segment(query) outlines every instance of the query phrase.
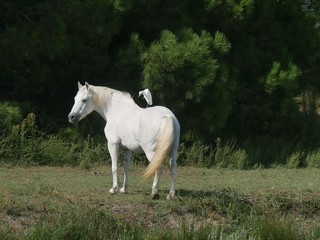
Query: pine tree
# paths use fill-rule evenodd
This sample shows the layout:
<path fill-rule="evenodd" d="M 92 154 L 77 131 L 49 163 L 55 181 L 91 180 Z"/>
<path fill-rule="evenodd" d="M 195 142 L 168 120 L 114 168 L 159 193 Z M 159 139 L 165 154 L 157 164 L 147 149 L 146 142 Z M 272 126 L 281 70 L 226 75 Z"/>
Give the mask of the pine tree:
<path fill-rule="evenodd" d="M 160 39 L 152 44 L 141 57 L 144 64 L 143 74 L 144 78 L 143 85 L 149 88 L 155 95 L 159 96 L 160 103 L 164 104 L 173 109 L 181 120 L 186 139 L 192 140 L 197 139 L 206 140 L 213 132 L 217 133 L 223 129 L 231 109 L 231 104 L 229 100 L 229 95 L 232 85 L 228 80 L 228 69 L 221 59 L 229 50 L 231 46 L 223 34 L 217 31 L 213 37 L 209 32 L 203 31 L 199 35 L 195 33 L 190 29 L 183 29 L 176 35 L 170 31 L 166 30 L 161 33 Z"/>

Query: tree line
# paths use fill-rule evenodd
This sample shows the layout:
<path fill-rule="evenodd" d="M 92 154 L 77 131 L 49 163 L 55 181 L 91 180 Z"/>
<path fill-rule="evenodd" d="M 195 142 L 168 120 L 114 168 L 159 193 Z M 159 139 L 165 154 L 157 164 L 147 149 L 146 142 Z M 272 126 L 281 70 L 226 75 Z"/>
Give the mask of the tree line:
<path fill-rule="evenodd" d="M 130 92 L 137 102 L 137 92 L 147 87 L 153 92 L 154 104 L 167 106 L 177 114 L 182 126 L 183 141 L 190 142 L 197 140 L 212 144 L 217 137 L 233 138 L 245 140 L 249 136 L 273 135 L 296 139 L 299 134 L 314 135 L 314 127 L 317 123 L 317 93 L 319 88 L 320 64 L 320 20 L 319 13 L 320 5 L 318 1 L 286 0 L 157 0 L 153 1 L 141 0 L 49 0 L 13 1 L 5 0 L 0 3 L 0 100 L 22 103 L 25 109 L 32 109 L 40 119 L 51 119 L 55 126 L 67 125 L 66 116 L 72 105 L 77 88 L 77 81 L 106 86 Z"/>

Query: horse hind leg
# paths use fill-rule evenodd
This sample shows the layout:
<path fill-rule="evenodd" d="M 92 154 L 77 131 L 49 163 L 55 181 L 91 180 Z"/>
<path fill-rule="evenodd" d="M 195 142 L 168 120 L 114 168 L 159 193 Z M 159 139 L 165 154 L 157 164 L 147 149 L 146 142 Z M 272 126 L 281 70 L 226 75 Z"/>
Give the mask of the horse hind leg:
<path fill-rule="evenodd" d="M 156 170 L 155 175 L 152 187 L 152 193 L 151 191 L 152 199 L 157 200 L 160 198 L 158 189 L 160 178 L 162 171 L 162 167 L 157 171 Z"/>
<path fill-rule="evenodd" d="M 153 200 L 158 200 L 160 198 L 158 188 L 159 183 L 161 174 L 162 172 L 162 167 L 157 171 L 156 170 L 155 174 L 152 186 L 151 195 Z M 146 156 L 149 161 L 149 163 L 152 159 L 154 155 L 154 151 L 145 151 Z"/>
<path fill-rule="evenodd" d="M 176 154 L 172 154 L 172 156 L 170 158 L 170 168 L 171 180 L 172 180 L 170 188 L 169 193 L 167 196 L 167 200 L 169 200 L 173 199 L 175 195 L 176 179 L 176 170 L 177 166 L 176 161 Z"/>
<path fill-rule="evenodd" d="M 176 154 L 172 154 L 172 155 L 170 158 L 170 167 L 171 181 L 172 179 L 170 188 L 169 193 L 167 196 L 167 200 L 170 200 L 174 198 L 175 197 L 176 179 L 176 171 L 177 167 L 176 160 Z M 156 170 L 155 175 L 152 187 L 152 192 L 151 194 L 153 199 L 155 200 L 159 199 L 158 185 L 159 185 L 160 178 L 162 171 L 162 167 L 157 171 Z"/>
<path fill-rule="evenodd" d="M 124 178 L 123 187 L 120 189 L 120 193 L 127 193 L 128 187 L 129 183 L 128 185 L 128 179 L 129 171 L 130 161 L 132 156 L 132 152 L 128 150 L 125 153 L 125 155 L 123 167 Z"/>

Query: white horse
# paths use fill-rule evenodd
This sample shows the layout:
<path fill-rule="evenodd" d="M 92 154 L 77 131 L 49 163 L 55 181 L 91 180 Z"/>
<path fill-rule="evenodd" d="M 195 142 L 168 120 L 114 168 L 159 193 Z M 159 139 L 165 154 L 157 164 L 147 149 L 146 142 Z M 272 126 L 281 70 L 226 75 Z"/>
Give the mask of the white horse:
<path fill-rule="evenodd" d="M 108 142 L 108 149 L 111 156 L 112 164 L 113 185 L 109 192 L 113 195 L 118 189 L 117 167 L 119 147 L 122 146 L 125 148 L 125 156 L 123 168 L 124 176 L 123 186 L 120 190 L 121 193 L 126 193 L 128 189 L 128 170 L 132 152 L 144 152 L 147 158 L 150 162 L 143 176 L 144 180 L 155 173 L 151 194 L 154 198 L 158 198 L 158 185 L 160 177 L 162 164 L 167 157 L 169 157 L 172 182 L 167 199 L 171 199 L 175 196 L 176 173 L 176 160 L 180 134 L 180 126 L 178 121 L 174 114 L 167 108 L 160 106 L 145 108 L 140 108 L 133 100 L 129 94 L 120 91 L 105 87 L 94 86 L 87 83 L 83 86 L 78 82 L 78 91 L 74 99 L 75 101 L 71 111 L 68 116 L 70 123 L 77 123 L 93 111 L 98 112 L 106 121 L 104 132 Z"/>

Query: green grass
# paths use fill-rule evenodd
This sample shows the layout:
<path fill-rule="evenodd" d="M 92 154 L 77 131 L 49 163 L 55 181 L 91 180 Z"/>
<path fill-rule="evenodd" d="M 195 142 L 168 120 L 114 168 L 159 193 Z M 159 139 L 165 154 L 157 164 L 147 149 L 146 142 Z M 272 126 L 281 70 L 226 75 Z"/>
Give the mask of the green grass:
<path fill-rule="evenodd" d="M 142 181 L 143 168 L 133 164 L 130 173 L 130 186 L 128 194 L 109 195 L 108 191 L 111 185 L 111 168 L 104 166 L 98 166 L 87 171 L 80 168 L 62 167 L 0 167 L 0 219 L 3 219 L 0 226 L 0 239 L 91 239 L 116 239 L 282 239 L 284 233 L 292 239 L 316 239 L 320 238 L 319 212 L 320 192 L 319 188 L 320 176 L 320 169 L 283 169 L 229 170 L 186 167 L 178 168 L 177 183 L 177 197 L 171 201 L 165 200 L 170 182 L 168 168 L 164 169 L 161 181 L 160 201 L 153 201 L 150 196 L 152 180 Z M 119 168 L 120 179 L 122 180 L 122 172 Z M 98 172 L 97 177 L 91 172 Z"/>

